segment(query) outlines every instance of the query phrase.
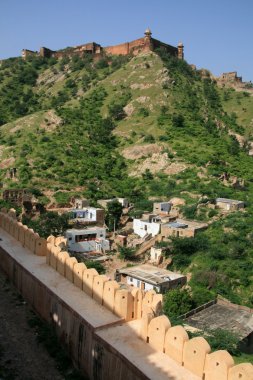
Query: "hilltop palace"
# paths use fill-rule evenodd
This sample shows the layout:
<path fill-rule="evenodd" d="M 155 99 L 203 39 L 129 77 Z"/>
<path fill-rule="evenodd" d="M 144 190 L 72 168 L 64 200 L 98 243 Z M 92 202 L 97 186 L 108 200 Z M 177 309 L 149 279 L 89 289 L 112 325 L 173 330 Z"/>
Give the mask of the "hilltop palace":
<path fill-rule="evenodd" d="M 152 31 L 148 28 L 145 32 L 143 37 L 130 42 L 126 42 L 121 44 L 107 47 L 103 47 L 99 44 L 93 42 L 73 47 L 69 47 L 61 50 L 54 51 L 48 48 L 44 47 L 40 48 L 39 52 L 26 49 L 22 49 L 22 57 L 25 59 L 30 56 L 51 57 L 60 58 L 68 56 L 79 55 L 83 55 L 84 53 L 91 54 L 99 58 L 104 54 L 115 55 L 127 55 L 129 54 L 136 55 L 144 51 L 152 51 L 158 48 L 162 48 L 174 56 L 178 57 L 180 59 L 184 59 L 184 45 L 180 42 L 177 47 L 172 46 L 152 38 Z"/>

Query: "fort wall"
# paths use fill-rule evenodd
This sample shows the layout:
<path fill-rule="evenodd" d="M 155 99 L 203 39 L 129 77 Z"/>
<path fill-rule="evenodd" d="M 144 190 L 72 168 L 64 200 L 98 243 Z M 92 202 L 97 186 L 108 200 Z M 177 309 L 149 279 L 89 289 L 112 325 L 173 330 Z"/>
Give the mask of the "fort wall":
<path fill-rule="evenodd" d="M 85 53 L 94 55 L 95 58 L 100 58 L 103 54 L 114 55 L 126 55 L 131 54 L 136 55 L 140 53 L 140 52 L 151 51 L 158 48 L 163 48 L 173 55 L 180 59 L 184 58 L 183 48 L 184 49 L 182 42 L 176 47 L 175 47 L 162 42 L 151 37 L 152 33 L 148 28 L 145 32 L 144 37 L 128 42 L 112 46 L 104 47 L 94 42 L 85 44 L 79 46 L 66 48 L 66 49 L 55 51 L 53 51 L 48 48 L 44 47 L 40 48 L 40 52 L 34 52 L 27 49 L 22 49 L 22 56 L 25 60 L 29 55 L 38 55 L 42 57 L 49 57 L 62 58 L 66 56 L 70 57 L 76 55 L 82 56 Z"/>
<path fill-rule="evenodd" d="M 0 243 L 0 266 L 24 297 L 41 317 L 53 325 L 61 341 L 67 348 L 76 365 L 92 379 L 97 380 L 115 379 L 120 380 L 127 379 L 201 380 L 204 376 L 206 380 L 249 380 L 253 378 L 253 366 L 248 363 L 235 365 L 232 357 L 225 351 L 211 352 L 210 346 L 203 337 L 189 339 L 188 334 L 182 326 L 171 326 L 169 319 L 163 315 L 159 315 L 162 297 L 153 291 L 143 293 L 138 289 L 129 290 L 119 288 L 118 284 L 103 275 L 98 275 L 95 270 L 89 269 L 69 256 L 58 244 L 63 243 L 62 238 L 55 238 L 51 236 L 46 240 L 39 237 L 35 232 L 16 220 L 13 212 L 7 214 L 4 209 L 0 214 L 0 227 L 2 241 Z"/>

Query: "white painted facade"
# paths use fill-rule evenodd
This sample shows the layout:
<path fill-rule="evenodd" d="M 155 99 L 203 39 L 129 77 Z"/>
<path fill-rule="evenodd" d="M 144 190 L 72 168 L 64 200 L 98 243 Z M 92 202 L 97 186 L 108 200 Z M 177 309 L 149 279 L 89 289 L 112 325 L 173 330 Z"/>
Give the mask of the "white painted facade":
<path fill-rule="evenodd" d="M 152 236 L 153 237 L 159 234 L 160 232 L 161 224 L 158 222 L 153 221 L 149 222 L 148 220 L 136 219 L 133 220 L 133 225 L 134 233 L 140 236 L 141 237 L 143 237 L 148 234 L 151 234 Z"/>
<path fill-rule="evenodd" d="M 92 207 L 85 207 L 87 208 L 78 209 L 80 208 L 72 209 L 71 212 L 71 216 L 74 220 L 82 222 L 83 221 L 92 222 L 96 223 L 98 220 L 98 210 L 102 210 Z"/>
<path fill-rule="evenodd" d="M 160 288 L 148 283 L 132 277 L 128 276 L 126 280 L 127 284 L 141 289 L 146 291 L 151 290 L 155 290 L 159 292 Z"/>
<path fill-rule="evenodd" d="M 110 245 L 109 240 L 106 239 L 106 232 L 105 228 L 93 227 L 95 228 L 79 229 L 81 230 L 75 229 L 70 229 L 66 231 L 65 236 L 67 239 L 67 247 L 70 252 L 78 252 L 82 253 L 94 251 L 97 252 L 104 252 L 110 249 Z"/>
<path fill-rule="evenodd" d="M 155 263 L 159 263 L 160 258 L 162 255 L 162 249 L 160 248 L 151 247 L 150 256 L 150 262 Z"/>

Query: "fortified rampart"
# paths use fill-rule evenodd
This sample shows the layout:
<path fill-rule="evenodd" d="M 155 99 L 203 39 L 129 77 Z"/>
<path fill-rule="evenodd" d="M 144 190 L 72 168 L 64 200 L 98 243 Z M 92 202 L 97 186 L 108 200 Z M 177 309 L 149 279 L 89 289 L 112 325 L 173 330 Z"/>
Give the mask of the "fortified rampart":
<path fill-rule="evenodd" d="M 225 351 L 211 352 L 210 346 L 203 337 L 189 338 L 185 329 L 181 326 L 172 327 L 168 318 L 159 314 L 161 305 L 161 297 L 151 290 L 144 295 L 139 289 L 128 290 L 120 288 L 118 284 L 103 275 L 98 275 L 95 269 L 87 269 L 84 264 L 78 262 L 61 249 L 65 239 L 51 236 L 46 240 L 41 238 L 35 232 L 16 220 L 14 211 L 0 213 L 0 230 L 1 234 L 0 251 L 0 266 L 24 297 L 41 317 L 53 325 L 60 339 L 67 349 L 76 365 L 92 379 L 97 380 L 151 379 L 158 380 L 253 380 L 253 366 L 248 363 L 235 365 L 232 357 Z"/>
<path fill-rule="evenodd" d="M 66 56 L 70 57 L 76 55 L 91 54 L 97 57 L 104 55 L 102 54 L 113 55 L 127 55 L 129 54 L 136 55 L 142 52 L 148 51 L 152 51 L 158 48 L 162 48 L 172 55 L 177 57 L 180 59 L 184 59 L 184 47 L 182 43 L 179 43 L 177 47 L 172 46 L 155 39 L 151 37 L 152 33 L 151 33 L 150 29 L 147 29 L 143 37 L 130 42 L 126 42 L 121 44 L 112 46 L 104 47 L 94 42 L 74 47 L 70 47 L 62 50 L 54 51 L 44 47 L 40 48 L 40 52 L 37 52 L 25 49 L 22 50 L 22 57 L 25 59 L 30 56 L 52 57 L 61 58 Z"/>

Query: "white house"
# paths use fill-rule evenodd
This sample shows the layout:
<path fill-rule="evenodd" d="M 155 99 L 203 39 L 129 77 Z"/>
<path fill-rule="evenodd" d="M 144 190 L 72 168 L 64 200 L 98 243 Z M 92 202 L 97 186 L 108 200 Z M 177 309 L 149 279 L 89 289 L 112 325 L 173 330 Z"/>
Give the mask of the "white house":
<path fill-rule="evenodd" d="M 186 276 L 173 272 L 163 269 L 157 267 L 152 265 L 145 264 L 143 265 L 135 266 L 116 270 L 115 278 L 118 282 L 122 282 L 132 286 L 137 287 L 141 289 L 146 291 L 155 289 L 158 293 L 163 293 L 170 289 L 179 288 L 186 284 L 187 280 Z"/>
<path fill-rule="evenodd" d="M 70 229 L 66 231 L 65 236 L 67 239 L 67 247 L 70 252 L 78 252 L 82 253 L 94 251 L 97 252 L 104 252 L 110 249 L 110 245 L 109 240 L 106 239 L 106 229 L 98 227 L 92 227 L 84 229 Z"/>
<path fill-rule="evenodd" d="M 103 209 L 92 207 L 87 207 L 80 209 L 81 208 L 72 209 L 70 212 L 71 216 L 71 220 L 74 224 L 74 222 L 85 224 L 89 224 L 94 223 L 104 224 L 104 214 L 105 214 Z"/>
<path fill-rule="evenodd" d="M 134 219 L 133 221 L 133 225 L 134 233 L 140 236 L 140 237 L 144 237 L 146 235 L 151 234 L 153 238 L 154 237 L 160 233 L 161 225 L 161 220 L 158 216 L 150 215 L 148 219 Z"/>

